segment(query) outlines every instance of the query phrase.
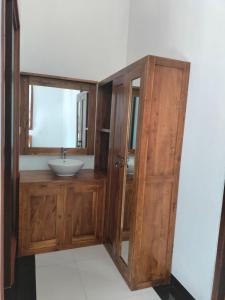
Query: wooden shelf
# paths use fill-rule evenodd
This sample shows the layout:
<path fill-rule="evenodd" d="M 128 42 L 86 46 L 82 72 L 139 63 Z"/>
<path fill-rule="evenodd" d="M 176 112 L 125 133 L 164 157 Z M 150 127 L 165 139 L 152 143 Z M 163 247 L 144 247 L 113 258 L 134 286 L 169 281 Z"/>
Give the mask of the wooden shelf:
<path fill-rule="evenodd" d="M 96 147 L 95 150 L 95 169 L 107 172 L 108 162 L 110 132 L 111 111 L 112 95 L 113 86 L 112 88 L 112 82 L 110 82 L 105 85 L 101 86 L 98 91 L 97 108 L 97 118 L 96 122 L 97 132 L 95 142 Z"/>

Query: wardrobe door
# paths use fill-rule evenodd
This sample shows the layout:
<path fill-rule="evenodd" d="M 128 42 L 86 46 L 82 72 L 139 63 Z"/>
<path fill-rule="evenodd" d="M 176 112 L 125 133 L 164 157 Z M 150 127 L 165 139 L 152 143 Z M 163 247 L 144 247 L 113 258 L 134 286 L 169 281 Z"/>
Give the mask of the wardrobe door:
<path fill-rule="evenodd" d="M 129 103 L 128 94 L 129 90 L 126 85 L 124 80 L 120 81 L 117 81 L 113 89 L 113 107 L 112 136 L 110 154 L 110 159 L 109 192 L 108 222 L 108 241 L 113 248 L 113 253 L 116 254 L 118 253 L 119 242 L 118 238 L 120 230 L 120 217 L 122 204 L 122 200 L 124 192 L 126 163 L 127 157 L 126 153 L 127 151 L 128 123 L 128 101 Z"/>
<path fill-rule="evenodd" d="M 141 142 L 138 144 L 137 159 L 138 162 L 136 166 L 139 175 L 137 187 L 138 200 L 136 206 L 135 229 L 132 253 L 133 263 L 134 268 L 132 269 L 133 287 L 138 288 L 166 283 L 169 281 L 171 266 L 177 197 L 179 172 L 183 134 L 188 76 L 188 64 L 186 64 L 166 59 L 153 58 L 149 66 L 149 78 L 146 82 L 146 100 L 141 107 L 140 121 L 139 125 L 141 128 L 138 138 Z"/>

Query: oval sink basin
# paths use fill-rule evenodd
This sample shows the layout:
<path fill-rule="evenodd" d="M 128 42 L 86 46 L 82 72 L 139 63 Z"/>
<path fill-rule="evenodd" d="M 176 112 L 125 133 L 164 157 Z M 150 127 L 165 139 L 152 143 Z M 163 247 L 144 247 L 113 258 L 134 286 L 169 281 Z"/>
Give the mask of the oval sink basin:
<path fill-rule="evenodd" d="M 68 159 L 56 159 L 48 162 L 48 164 L 52 171 L 58 176 L 73 176 L 84 166 L 84 162 L 80 160 Z"/>

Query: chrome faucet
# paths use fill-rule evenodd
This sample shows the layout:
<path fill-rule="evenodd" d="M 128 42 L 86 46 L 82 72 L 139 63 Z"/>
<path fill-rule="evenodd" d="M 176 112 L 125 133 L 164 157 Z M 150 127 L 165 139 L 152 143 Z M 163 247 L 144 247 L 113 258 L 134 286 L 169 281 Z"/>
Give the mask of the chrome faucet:
<path fill-rule="evenodd" d="M 66 155 L 67 149 L 66 149 L 62 147 L 61 150 L 61 157 L 64 161 L 66 159 Z"/>

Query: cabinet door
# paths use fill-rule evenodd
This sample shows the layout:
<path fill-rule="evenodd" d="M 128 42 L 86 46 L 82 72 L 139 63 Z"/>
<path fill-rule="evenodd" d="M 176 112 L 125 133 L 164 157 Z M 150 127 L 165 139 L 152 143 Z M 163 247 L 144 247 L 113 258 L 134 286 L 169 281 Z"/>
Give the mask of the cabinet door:
<path fill-rule="evenodd" d="M 53 251 L 61 248 L 63 239 L 63 231 L 64 227 L 63 220 L 63 212 L 64 198 L 63 187 L 54 184 L 25 184 L 21 185 L 20 196 L 20 239 L 19 251 L 20 255 L 28 255 L 45 252 Z"/>
<path fill-rule="evenodd" d="M 89 245 L 100 243 L 102 242 L 103 220 L 104 187 L 102 183 L 102 185 L 75 183 L 77 184 L 72 184 L 67 187 L 66 199 L 65 204 L 66 215 L 65 228 L 65 247 L 70 248 Z"/>

